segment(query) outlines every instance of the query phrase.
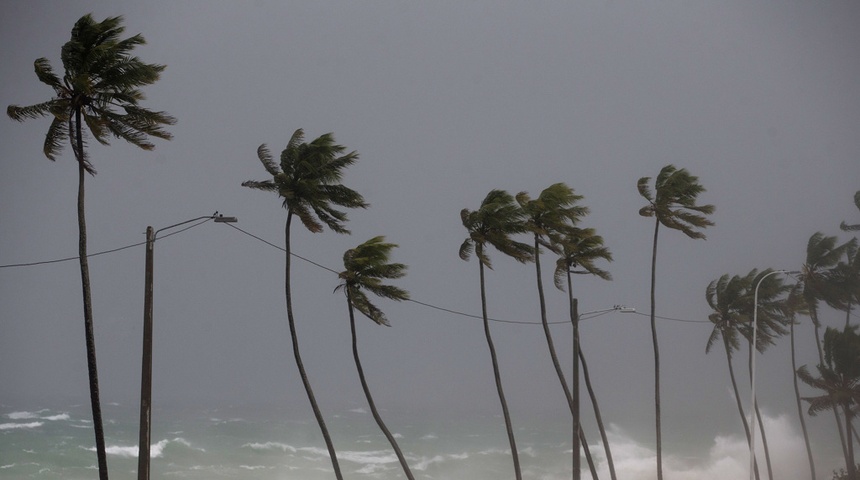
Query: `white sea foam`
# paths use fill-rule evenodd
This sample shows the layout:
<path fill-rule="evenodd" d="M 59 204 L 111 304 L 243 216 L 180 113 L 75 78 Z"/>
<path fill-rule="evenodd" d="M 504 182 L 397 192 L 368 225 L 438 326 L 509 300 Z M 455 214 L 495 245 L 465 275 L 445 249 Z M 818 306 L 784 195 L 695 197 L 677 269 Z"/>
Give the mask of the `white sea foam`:
<path fill-rule="evenodd" d="M 171 443 L 180 444 L 198 451 L 206 451 L 203 449 L 195 448 L 185 439 L 178 437 L 171 440 L 165 439 L 151 445 L 150 450 L 150 458 L 159 458 L 163 456 L 165 448 Z M 107 454 L 123 458 L 137 458 L 139 453 L 139 446 L 132 446 L 112 445 L 105 448 Z M 90 451 L 96 451 L 96 447 L 87 447 L 86 449 Z"/>
<path fill-rule="evenodd" d="M 62 414 L 40 417 L 39 418 L 43 420 L 54 421 L 66 420 L 70 420 L 70 416 L 66 413 L 62 413 Z"/>
<path fill-rule="evenodd" d="M 281 450 L 287 452 L 296 453 L 297 449 L 290 445 L 282 443 L 276 442 L 266 442 L 264 443 L 247 443 L 242 445 L 242 448 L 250 448 L 256 450 Z"/>
<path fill-rule="evenodd" d="M 39 418 L 39 414 L 36 412 L 20 411 L 12 412 L 6 415 L 9 419 L 15 420 L 32 419 Z"/>
<path fill-rule="evenodd" d="M 0 424 L 0 430 L 25 429 L 37 428 L 42 426 L 45 422 L 31 422 L 27 423 L 6 423 Z"/>

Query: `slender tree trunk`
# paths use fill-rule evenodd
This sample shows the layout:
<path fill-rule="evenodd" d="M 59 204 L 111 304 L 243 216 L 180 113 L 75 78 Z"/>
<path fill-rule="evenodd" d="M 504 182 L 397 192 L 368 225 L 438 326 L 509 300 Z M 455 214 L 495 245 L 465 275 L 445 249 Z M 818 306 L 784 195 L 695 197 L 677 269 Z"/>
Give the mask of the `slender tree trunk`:
<path fill-rule="evenodd" d="M 291 259 L 290 230 L 292 216 L 292 212 L 288 212 L 285 230 L 285 249 L 286 253 L 285 270 L 285 292 L 288 321 L 295 360 L 298 368 L 303 385 L 324 439 L 326 446 L 328 450 L 335 475 L 338 480 L 343 480 L 343 478 L 337 458 L 335 449 L 321 412 L 316 400 L 300 354 L 296 329 L 293 315 L 292 306 L 290 275 Z"/>
<path fill-rule="evenodd" d="M 358 352 L 357 343 L 357 337 L 354 312 L 349 286 L 345 287 L 348 304 L 350 322 L 352 338 L 352 347 L 354 359 L 363 390 L 374 419 L 381 430 L 391 445 L 403 469 L 406 476 L 409 480 L 414 480 L 414 477 L 402 452 L 395 438 L 389 430 L 379 414 L 367 383 L 365 377 Z"/>
<path fill-rule="evenodd" d="M 748 444 L 748 446 L 751 445 L 751 435 L 749 425 L 747 421 L 745 413 L 743 409 L 739 394 L 731 360 L 731 350 L 727 339 L 724 334 L 722 336 L 728 365 L 731 382 L 737 406 L 743 425 Z M 756 480 L 760 480 L 760 474 L 757 463 L 756 461 L 754 464 L 754 472 Z"/>
<path fill-rule="evenodd" d="M 538 238 L 535 234 L 535 260 L 541 319 L 542 324 L 552 362 L 573 417 L 572 441 L 573 445 L 572 468 L 574 480 L 581 478 L 581 463 L 579 458 L 581 429 L 579 418 L 578 395 L 572 395 L 565 379 L 564 373 L 557 356 L 547 318 L 545 297 L 543 288 Z M 578 377 L 573 377 L 574 390 L 578 389 Z M 593 465 L 590 454 L 586 445 L 586 450 L 589 464 Z M 594 478 L 596 478 L 596 472 L 592 467 Z"/>
<path fill-rule="evenodd" d="M 652 338 L 654 356 L 655 376 L 655 415 L 656 439 L 657 480 L 663 480 L 662 457 L 661 411 L 660 392 L 660 374 L 659 351 L 658 340 L 656 328 L 655 303 L 656 263 L 659 226 L 659 218 L 655 222 L 652 252 L 650 304 L 650 319 Z"/>
<path fill-rule="evenodd" d="M 85 213 L 85 162 L 83 145 L 80 107 L 75 109 L 75 127 L 76 155 L 78 163 L 79 183 L 77 201 L 77 209 L 79 232 L 79 256 L 82 286 L 86 344 L 91 406 L 95 435 L 98 466 L 100 480 L 109 480 L 105 441 L 100 400 L 97 365 L 90 283 L 87 252 L 87 239 Z"/>
<path fill-rule="evenodd" d="M 848 480 L 857 480 L 857 475 L 856 466 L 854 458 L 853 445 L 853 438 L 849 433 L 847 440 L 847 451 L 848 455 L 846 457 L 847 476 Z M 843 411 L 845 419 L 845 429 L 848 433 L 852 430 L 851 419 L 852 414 L 851 412 L 850 405 L 847 401 L 843 406 Z"/>
<path fill-rule="evenodd" d="M 478 252 L 481 294 L 482 309 L 484 328 L 487 343 L 490 351 L 496 386 L 503 413 L 513 461 L 516 480 L 522 480 L 520 464 L 510 416 L 501 381 L 500 372 L 495 349 L 491 336 L 489 326 L 485 288 L 484 266 L 480 259 L 482 256 L 480 250 Z M 481 248 L 479 244 L 476 248 Z"/>
<path fill-rule="evenodd" d="M 572 333 L 573 341 L 572 345 L 573 353 L 572 391 L 571 396 L 572 400 L 571 405 L 574 431 L 577 432 L 581 430 L 580 413 L 579 376 L 579 360 L 578 356 L 579 350 L 578 324 L 579 320 L 578 300 L 573 298 L 571 302 L 571 311 L 573 334 Z M 581 478 L 580 473 L 581 468 L 580 457 L 581 444 L 575 440 L 574 445 L 573 459 L 574 461 L 574 480 L 578 480 Z M 576 440 L 579 439 L 575 436 Z"/>
<path fill-rule="evenodd" d="M 795 348 L 794 329 L 795 323 L 793 317 L 790 326 L 790 335 L 791 357 L 792 375 L 797 411 L 802 430 L 805 446 L 807 453 L 811 476 L 811 480 L 816 480 L 814 461 L 806 425 L 802 406 L 798 383 Z"/>
<path fill-rule="evenodd" d="M 765 456 L 767 470 L 769 479 L 773 480 L 773 473 L 766 433 L 758 404 L 756 399 L 753 405 L 750 407 L 754 409 L 757 422 L 759 426 L 760 433 L 762 440 L 762 444 Z M 754 351 L 753 349 L 752 342 L 749 342 L 748 352 L 749 350 L 748 369 L 750 376 L 750 384 L 752 387 L 752 356 Z"/>
<path fill-rule="evenodd" d="M 594 411 L 596 420 L 605 451 L 607 462 L 612 480 L 616 480 L 615 468 L 608 439 L 594 390 L 591 383 L 587 365 L 581 345 L 580 346 L 578 355 L 582 368 L 583 376 Z M 595 473 L 595 479 L 597 478 Z"/>
<path fill-rule="evenodd" d="M 819 357 L 819 364 L 825 365 L 823 349 L 820 334 L 820 324 L 818 320 L 816 309 L 812 305 L 810 308 L 810 316 L 813 323 L 815 339 Z M 849 453 L 847 447 L 846 437 L 841 419 L 837 408 L 832 408 L 843 451 L 843 455 L 847 458 Z"/>

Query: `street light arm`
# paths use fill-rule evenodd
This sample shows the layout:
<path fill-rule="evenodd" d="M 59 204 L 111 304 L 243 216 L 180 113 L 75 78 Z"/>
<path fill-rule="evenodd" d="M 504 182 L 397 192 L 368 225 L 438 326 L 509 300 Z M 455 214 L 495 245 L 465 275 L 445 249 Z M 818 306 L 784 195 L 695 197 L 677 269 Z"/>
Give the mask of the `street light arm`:
<path fill-rule="evenodd" d="M 222 214 L 220 214 L 216 211 L 214 214 L 207 216 L 203 216 L 195 218 L 165 227 L 159 229 L 154 232 L 153 238 L 153 242 L 154 242 L 159 232 L 170 229 L 193 222 L 206 219 L 211 219 L 218 223 L 234 223 L 237 221 L 236 217 L 227 217 Z"/>

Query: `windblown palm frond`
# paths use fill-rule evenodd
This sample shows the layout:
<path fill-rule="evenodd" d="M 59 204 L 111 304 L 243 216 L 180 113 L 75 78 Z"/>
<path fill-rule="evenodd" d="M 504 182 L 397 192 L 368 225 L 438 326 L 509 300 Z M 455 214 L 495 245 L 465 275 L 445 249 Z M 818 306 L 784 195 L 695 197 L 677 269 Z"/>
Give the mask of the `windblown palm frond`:
<path fill-rule="evenodd" d="M 500 252 L 513 258 L 519 262 L 524 263 L 533 260 L 534 250 L 530 245 L 511 239 L 512 235 L 528 232 L 524 212 L 519 208 L 510 194 L 502 190 L 491 190 L 483 200 L 478 210 L 472 211 L 464 208 L 461 212 L 461 220 L 469 235 L 461 246 L 459 252 L 461 259 L 468 260 L 473 251 L 481 263 L 489 268 L 492 268 L 490 260 L 485 251 L 485 246 L 489 244 Z"/>
<path fill-rule="evenodd" d="M 704 239 L 705 235 L 696 229 L 714 225 L 706 216 L 712 214 L 715 209 L 713 205 L 697 205 L 696 201 L 700 193 L 704 192 L 705 188 L 698 183 L 698 177 L 692 175 L 685 169 L 678 169 L 672 165 L 666 165 L 660 172 L 655 181 L 656 196 L 649 187 L 650 177 L 641 177 L 637 184 L 638 192 L 650 203 L 639 210 L 640 215 L 647 217 L 656 217 L 664 226 L 681 231 L 690 238 L 699 239 Z"/>
<path fill-rule="evenodd" d="M 398 245 L 385 242 L 384 236 L 377 236 L 344 253 L 343 259 L 345 270 L 338 275 L 342 282 L 337 289 L 348 289 L 352 305 L 360 312 L 378 324 L 391 326 L 383 312 L 371 302 L 364 292 L 366 291 L 380 297 L 398 301 L 409 300 L 409 295 L 407 291 L 395 286 L 383 284 L 382 280 L 400 278 L 404 276 L 407 268 L 403 263 L 389 263 L 390 252 Z"/>
<path fill-rule="evenodd" d="M 596 266 L 595 261 L 604 260 L 611 262 L 613 258 L 611 253 L 604 243 L 602 236 L 596 234 L 594 228 L 572 228 L 564 237 L 556 239 L 559 246 L 559 257 L 556 262 L 556 267 L 554 273 L 554 285 L 560 290 L 565 291 L 566 273 L 587 274 L 594 275 L 605 280 L 612 280 L 611 273 Z M 579 267 L 583 270 L 574 270 Z"/>

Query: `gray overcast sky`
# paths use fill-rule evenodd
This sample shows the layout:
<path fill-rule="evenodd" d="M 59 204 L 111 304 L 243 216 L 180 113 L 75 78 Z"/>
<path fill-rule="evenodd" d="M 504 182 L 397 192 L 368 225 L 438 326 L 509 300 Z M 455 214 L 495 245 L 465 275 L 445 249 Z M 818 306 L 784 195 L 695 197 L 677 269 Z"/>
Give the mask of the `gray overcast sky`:
<path fill-rule="evenodd" d="M 285 214 L 278 198 L 239 186 L 243 180 L 266 178 L 254 151 L 263 142 L 279 153 L 295 128 L 304 128 L 309 139 L 327 132 L 362 156 L 343 181 L 364 195 L 373 207 L 350 213 L 352 236 L 294 230 L 294 252 L 339 271 L 342 251 L 380 233 L 399 245 L 394 258 L 411 266 L 402 283 L 417 301 L 479 314 L 477 263 L 460 261 L 456 251 L 465 235 L 458 211 L 475 208 L 492 187 L 537 194 L 552 182 L 567 182 L 593 211 L 584 224 L 598 229 L 615 255 L 612 282 L 580 278 L 575 287 L 583 312 L 625 303 L 647 313 L 652 222 L 638 216 L 637 180 L 672 162 L 698 176 L 707 190 L 700 200 L 718 207 L 706 242 L 667 231 L 660 237 L 657 315 L 706 321 L 705 286 L 723 273 L 740 274 L 755 268 L 797 268 L 803 260 L 807 238 L 817 230 L 836 235 L 840 220 L 859 220 L 851 197 L 860 187 L 860 32 L 860 4 L 852 1 L 468 2 L 219 2 L 11 1 L 0 5 L 0 99 L 3 105 L 38 103 L 53 93 L 33 75 L 32 61 L 45 55 L 60 72 L 59 51 L 78 17 L 124 15 L 127 35 L 142 33 L 149 43 L 136 52 L 143 60 L 168 65 L 159 83 L 147 89 L 146 106 L 177 116 L 173 142 L 158 141 L 153 153 L 118 143 L 88 150 L 99 175 L 87 179 L 89 248 L 95 252 L 143 241 L 147 224 L 159 228 L 216 211 L 238 216 L 240 228 L 282 245 Z M 154 402 L 221 403 L 267 401 L 306 405 L 292 359 L 284 313 L 282 253 L 227 226 L 207 224 L 156 243 Z M 381 304 L 395 327 L 383 329 L 363 320 L 359 333 L 367 374 L 381 406 L 429 411 L 452 407 L 495 413 L 498 407 L 480 321 L 412 304 Z M 74 262 L 1 270 L 0 402 L 27 402 L 58 397 L 87 398 L 79 267 Z M 54 164 L 40 152 L 48 119 L 20 123 L 0 120 L 0 265 L 76 255 L 75 193 L 78 177 L 70 149 Z M 677 442 L 695 420 L 702 440 L 740 431 L 721 352 L 704 355 L 709 324 L 659 321 L 664 371 L 664 439 Z M 91 259 L 100 376 L 104 400 L 132 403 L 138 392 L 145 250 L 141 247 Z M 648 441 L 652 416 L 652 356 L 647 316 L 612 314 L 583 324 L 582 336 L 606 419 Z M 299 261 L 295 263 L 297 321 L 306 364 L 324 409 L 363 402 L 352 364 L 345 303 L 333 274 Z M 492 324 L 512 413 L 565 409 L 539 326 Z M 489 309 L 495 318 L 539 321 L 533 269 L 493 254 L 495 270 L 488 275 Z M 778 345 L 759 361 L 761 402 L 772 415 L 792 413 L 788 349 Z M 565 294 L 548 291 L 552 319 L 567 319 Z M 814 363 L 810 327 L 803 325 L 801 363 Z M 562 355 L 570 356 L 569 326 L 554 327 Z"/>

